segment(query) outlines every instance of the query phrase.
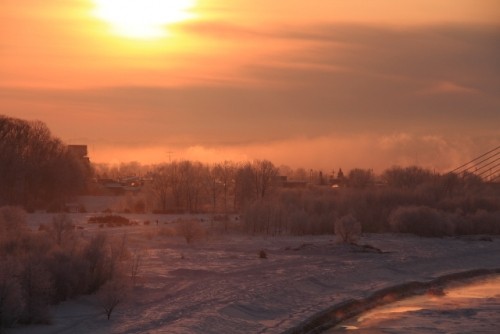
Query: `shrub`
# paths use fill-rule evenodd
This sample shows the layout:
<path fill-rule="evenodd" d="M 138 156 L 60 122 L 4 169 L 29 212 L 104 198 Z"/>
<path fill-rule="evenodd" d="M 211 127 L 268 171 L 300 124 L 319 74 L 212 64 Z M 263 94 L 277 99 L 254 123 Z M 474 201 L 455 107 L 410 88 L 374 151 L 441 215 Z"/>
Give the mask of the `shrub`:
<path fill-rule="evenodd" d="M 29 236 L 29 233 L 26 221 L 26 212 L 19 207 L 10 206 L 0 207 L 0 255 L 14 255 L 21 251 L 26 245 L 23 241 Z"/>
<path fill-rule="evenodd" d="M 59 246 L 66 240 L 72 237 L 74 231 L 74 227 L 73 223 L 71 219 L 68 215 L 64 214 L 59 214 L 53 217 L 52 222 L 46 229 L 49 234 Z"/>
<path fill-rule="evenodd" d="M 45 261 L 45 263 L 51 276 L 53 287 L 52 302 L 57 303 L 64 301 L 81 293 L 84 291 L 85 281 L 85 271 L 86 267 L 81 256 L 76 252 L 64 249 L 56 248 Z"/>
<path fill-rule="evenodd" d="M 20 319 L 20 323 L 50 324 L 51 320 L 49 305 L 53 287 L 49 271 L 44 264 L 41 257 L 40 259 L 38 256 L 27 259 L 20 273 L 19 279 L 22 290 L 22 296 L 24 303 L 24 307 Z"/>
<path fill-rule="evenodd" d="M 3 327 L 10 327 L 18 323 L 28 324 L 35 323 L 50 323 L 50 305 L 84 293 L 93 293 L 99 290 L 102 285 L 111 280 L 116 280 L 120 273 L 124 262 L 129 258 L 126 246 L 126 237 L 111 239 L 102 234 L 98 234 L 86 240 L 74 232 L 73 226 L 66 215 L 56 215 L 54 221 L 38 231 L 30 231 L 26 225 L 24 212 L 18 208 L 4 206 L 0 211 L 0 333 Z"/>
<path fill-rule="evenodd" d="M 65 207 L 63 203 L 61 201 L 55 200 L 57 201 L 51 201 L 53 202 L 49 203 L 46 209 L 46 212 L 49 213 L 60 213 L 65 211 Z"/>
<path fill-rule="evenodd" d="M 289 218 L 290 232 L 294 235 L 303 235 L 307 233 L 307 226 L 308 216 L 306 212 L 302 210 L 296 210 L 289 214 Z"/>
<path fill-rule="evenodd" d="M 130 220 L 122 216 L 116 215 L 107 215 L 103 216 L 95 216 L 89 217 L 88 222 L 88 223 L 93 224 L 104 224 L 110 226 L 108 227 L 121 226 L 126 226 L 131 225 L 131 224 Z"/>
<path fill-rule="evenodd" d="M 197 221 L 191 220 L 183 220 L 178 223 L 177 230 L 177 234 L 184 237 L 187 243 L 191 243 L 194 239 L 201 237 L 203 233 L 203 231 L 200 225 Z"/>
<path fill-rule="evenodd" d="M 84 248 L 82 253 L 84 259 L 87 264 L 88 281 L 86 293 L 95 293 L 112 275 L 109 264 L 110 258 L 107 235 L 99 233 L 92 237 L 88 243 Z"/>
<path fill-rule="evenodd" d="M 400 207 L 391 212 L 389 219 L 389 223 L 395 232 L 416 234 L 415 235 L 427 237 L 441 237 L 455 234 L 455 227 L 450 216 L 435 209 L 424 206 L 408 206 L 406 207 Z"/>
<path fill-rule="evenodd" d="M 362 230 L 360 222 L 351 215 L 347 215 L 335 221 L 334 228 L 338 240 L 343 243 L 356 243 L 359 239 L 361 235 Z"/>
<path fill-rule="evenodd" d="M 24 307 L 21 287 L 18 280 L 19 272 L 19 265 L 15 263 L 13 259 L 2 259 L 0 262 L 0 332 L 2 332 L 2 328 L 10 327 L 18 321 Z"/>
<path fill-rule="evenodd" d="M 470 217 L 470 221 L 473 226 L 473 230 L 475 234 L 491 234 L 500 235 L 500 211 L 491 212 L 483 211 L 485 210 L 480 210 Z"/>
<path fill-rule="evenodd" d="M 267 259 L 267 252 L 264 250 L 260 250 L 259 253 L 259 258 L 263 259 Z"/>
<path fill-rule="evenodd" d="M 273 235 L 282 234 L 286 229 L 286 216 L 287 214 L 284 207 L 279 202 L 259 200 L 248 206 L 243 214 L 244 227 L 246 231 L 255 234 L 262 234 Z"/>

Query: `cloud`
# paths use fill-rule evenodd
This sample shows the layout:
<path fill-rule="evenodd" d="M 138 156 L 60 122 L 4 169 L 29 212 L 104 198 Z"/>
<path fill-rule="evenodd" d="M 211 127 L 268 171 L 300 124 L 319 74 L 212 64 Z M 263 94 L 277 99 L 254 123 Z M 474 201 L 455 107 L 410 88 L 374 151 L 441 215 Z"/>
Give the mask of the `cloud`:
<path fill-rule="evenodd" d="M 427 89 L 420 92 L 422 94 L 476 94 L 480 92 L 473 88 L 466 87 L 456 83 L 447 81 L 442 81 L 436 83 L 432 85 Z"/>
<path fill-rule="evenodd" d="M 355 168 L 369 168 L 378 173 L 393 166 L 402 166 L 419 165 L 440 172 L 446 172 L 480 155 L 498 143 L 498 136 L 463 138 L 459 136 L 449 136 L 407 133 L 393 133 L 388 135 L 363 134 L 337 136 L 333 135 L 317 137 L 299 137 L 263 143 L 251 143 L 236 145 L 214 145 L 170 146 L 91 146 L 90 157 L 94 162 L 112 162 L 116 163 L 134 161 L 139 161 L 146 164 L 186 160 L 201 161 L 207 163 L 221 162 L 226 160 L 237 162 L 251 161 L 255 159 L 269 159 L 277 166 L 286 165 L 296 168 L 300 167 L 318 169 L 327 172 L 341 168 L 346 171 Z"/>
<path fill-rule="evenodd" d="M 148 85 L 129 85 L 84 89 L 41 89 L 2 87 L 0 99 L 4 114 L 45 121 L 55 134 L 66 140 L 83 140 L 97 147 L 110 147 L 124 155 L 127 147 L 133 152 L 147 148 L 174 150 L 185 156 L 204 156 L 208 159 L 218 156 L 239 157 L 267 157 L 292 164 L 308 161 L 311 165 L 323 166 L 336 164 L 336 155 L 349 166 L 377 166 L 389 163 L 402 163 L 431 161 L 444 157 L 453 161 L 460 160 L 447 154 L 446 145 L 431 138 L 442 138 L 449 145 L 484 136 L 499 141 L 500 105 L 500 46 L 498 42 L 498 27 L 453 25 L 395 28 L 377 26 L 336 24 L 274 30 L 270 33 L 253 35 L 271 41 L 288 41 L 287 47 L 263 56 L 245 60 L 239 66 L 224 73 L 199 74 L 204 80 L 180 86 L 162 85 L 162 78 L 168 78 L 169 72 L 161 68 L 155 72 L 156 80 Z M 247 36 L 252 32 L 235 30 L 233 36 Z M 436 147 L 444 147 L 427 158 L 423 151 L 436 152 Z M 164 157 L 163 151 L 155 151 L 158 156 Z M 211 62 L 197 65 L 211 67 Z M 231 72 L 229 79 L 224 75 Z"/>

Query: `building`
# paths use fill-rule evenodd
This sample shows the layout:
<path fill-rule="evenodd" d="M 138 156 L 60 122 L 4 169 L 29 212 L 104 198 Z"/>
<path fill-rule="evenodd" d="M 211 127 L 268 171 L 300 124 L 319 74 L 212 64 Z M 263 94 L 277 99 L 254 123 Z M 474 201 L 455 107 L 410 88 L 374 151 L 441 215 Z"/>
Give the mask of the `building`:
<path fill-rule="evenodd" d="M 88 150 L 87 145 L 68 145 L 68 151 L 75 156 L 89 164 L 90 162 L 90 160 L 88 156 Z"/>

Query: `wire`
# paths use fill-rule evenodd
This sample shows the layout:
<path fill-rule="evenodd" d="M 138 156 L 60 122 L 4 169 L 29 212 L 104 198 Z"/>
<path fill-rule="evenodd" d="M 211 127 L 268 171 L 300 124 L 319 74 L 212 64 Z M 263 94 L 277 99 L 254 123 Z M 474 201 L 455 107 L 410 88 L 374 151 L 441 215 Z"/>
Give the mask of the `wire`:
<path fill-rule="evenodd" d="M 450 172 L 448 173 L 455 173 L 459 170 L 476 161 L 499 149 L 500 149 L 500 146 L 497 146 L 497 147 L 475 158 L 467 163 L 460 166 L 456 168 Z M 490 159 L 492 157 L 485 159 L 486 160 Z M 496 154 L 492 156 L 495 156 L 499 153 L 496 153 Z M 466 170 L 469 169 L 468 167 Z M 480 161 L 479 165 L 481 163 Z"/>

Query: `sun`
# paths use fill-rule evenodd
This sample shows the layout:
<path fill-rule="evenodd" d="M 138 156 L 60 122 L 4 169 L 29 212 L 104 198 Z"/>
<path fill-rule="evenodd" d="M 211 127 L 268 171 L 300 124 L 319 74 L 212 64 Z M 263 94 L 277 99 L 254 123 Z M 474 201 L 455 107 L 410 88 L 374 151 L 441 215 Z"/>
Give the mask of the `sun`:
<path fill-rule="evenodd" d="M 155 39 L 165 37 L 167 34 L 166 26 L 170 24 L 181 22 L 190 19 L 195 15 L 189 11 L 194 7 L 195 0 L 94 0 L 95 6 L 95 15 L 110 25 L 110 27 L 114 33 L 125 37 L 143 39 Z"/>

